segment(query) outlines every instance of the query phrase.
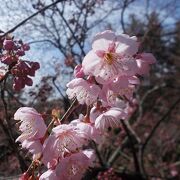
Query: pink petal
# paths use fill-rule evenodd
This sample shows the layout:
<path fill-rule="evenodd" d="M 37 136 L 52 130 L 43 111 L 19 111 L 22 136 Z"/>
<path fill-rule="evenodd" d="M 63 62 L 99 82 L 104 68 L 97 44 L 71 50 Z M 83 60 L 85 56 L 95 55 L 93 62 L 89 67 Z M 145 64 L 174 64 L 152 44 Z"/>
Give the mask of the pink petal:
<path fill-rule="evenodd" d="M 52 170 L 50 169 L 48 170 L 41 175 L 39 179 L 40 180 L 59 180 L 59 177 L 56 176 L 55 170 Z"/>
<path fill-rule="evenodd" d="M 98 72 L 101 67 L 103 63 L 103 60 L 98 57 L 92 49 L 91 52 L 90 50 L 88 54 L 87 52 L 87 54 L 84 58 L 82 64 L 83 70 L 86 76 L 87 75 L 95 75 L 97 70 Z"/>
<path fill-rule="evenodd" d="M 115 40 L 115 33 L 109 30 L 108 30 L 106 31 L 105 31 L 101 33 L 99 33 L 95 36 L 93 40 L 92 47 L 94 51 L 98 50 L 102 50 L 107 51 L 109 47 L 109 43 L 110 43 Z"/>
<path fill-rule="evenodd" d="M 141 53 L 143 54 L 139 54 L 141 55 L 141 59 L 149 64 L 152 64 L 156 63 L 156 60 L 152 53 Z"/>
<path fill-rule="evenodd" d="M 139 46 L 139 42 L 138 44 L 136 37 L 129 37 L 131 36 L 124 34 L 120 34 L 122 35 L 118 35 L 116 39 L 117 46 L 116 47 L 116 52 L 121 54 L 123 55 L 132 56 L 136 54 L 138 50 Z"/>

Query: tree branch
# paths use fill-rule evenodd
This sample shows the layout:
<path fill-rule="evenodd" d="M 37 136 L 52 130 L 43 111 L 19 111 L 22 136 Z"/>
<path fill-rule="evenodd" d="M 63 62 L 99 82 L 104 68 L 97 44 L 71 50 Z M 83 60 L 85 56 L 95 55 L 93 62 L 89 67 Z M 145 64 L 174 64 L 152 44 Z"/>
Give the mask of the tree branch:
<path fill-rule="evenodd" d="M 131 135 L 127 126 L 125 122 L 123 121 L 125 120 L 121 120 L 121 122 L 126 133 L 129 139 L 130 143 L 133 156 L 134 162 L 134 164 L 136 172 L 140 174 L 140 169 L 139 162 L 137 157 L 136 150 L 134 146 L 134 145 Z"/>
<path fill-rule="evenodd" d="M 8 34 L 13 32 L 18 28 L 34 17 L 40 13 L 44 12 L 45 11 L 51 7 L 55 5 L 60 2 L 65 1 L 63 0 L 58 0 L 46 6 L 30 16 L 25 19 L 18 24 L 16 26 L 9 30 L 7 32 L 0 36 L 0 38 L 4 37 Z"/>
<path fill-rule="evenodd" d="M 174 109 L 180 102 L 180 96 L 173 104 L 161 119 L 158 121 L 157 122 L 147 138 L 146 138 L 145 142 L 141 145 L 139 157 L 140 159 L 140 163 L 142 167 L 143 174 L 147 176 L 146 170 L 144 166 L 144 155 L 145 149 L 147 146 L 149 142 L 153 136 L 159 126 L 171 113 Z"/>

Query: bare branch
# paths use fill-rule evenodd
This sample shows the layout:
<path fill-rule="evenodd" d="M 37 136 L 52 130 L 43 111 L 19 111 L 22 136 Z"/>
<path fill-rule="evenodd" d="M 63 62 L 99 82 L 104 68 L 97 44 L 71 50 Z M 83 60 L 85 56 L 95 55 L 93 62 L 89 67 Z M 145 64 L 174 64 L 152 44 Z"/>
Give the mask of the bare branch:
<path fill-rule="evenodd" d="M 9 30 L 7 32 L 0 36 L 0 38 L 4 37 L 8 34 L 13 32 L 18 28 L 34 17 L 40 13 L 44 12 L 45 11 L 51 7 L 55 5 L 60 2 L 65 1 L 63 0 L 58 0 L 46 6 L 30 16 L 25 19 L 18 24 L 16 26 Z"/>
<path fill-rule="evenodd" d="M 139 155 L 141 166 L 142 166 L 143 174 L 147 176 L 146 170 L 144 166 L 144 155 L 145 149 L 147 146 L 149 142 L 158 128 L 161 123 L 169 116 L 174 109 L 180 102 L 180 96 L 173 104 L 169 109 L 159 121 L 157 121 L 157 122 L 147 138 L 146 139 L 144 143 L 142 145 L 140 149 L 140 153 Z"/>

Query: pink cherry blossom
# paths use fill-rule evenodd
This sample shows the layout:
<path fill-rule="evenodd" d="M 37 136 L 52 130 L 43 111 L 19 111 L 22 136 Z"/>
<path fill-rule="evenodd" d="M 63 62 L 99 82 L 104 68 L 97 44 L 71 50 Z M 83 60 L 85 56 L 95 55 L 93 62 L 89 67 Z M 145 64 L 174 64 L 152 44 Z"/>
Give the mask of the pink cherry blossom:
<path fill-rule="evenodd" d="M 22 143 L 22 148 L 24 148 L 28 150 L 29 152 L 33 154 L 33 159 L 37 158 L 36 157 L 36 155 L 41 154 L 42 150 L 42 145 L 40 141 L 39 140 L 33 141 L 28 140 L 24 140 Z"/>
<path fill-rule="evenodd" d="M 113 81 L 113 82 L 109 84 L 110 88 L 110 90 L 112 90 L 114 94 L 116 94 L 122 97 L 122 98 L 125 97 L 128 99 L 131 99 L 135 90 L 135 85 L 139 84 L 139 79 L 135 76 L 129 77 L 125 76 L 121 76 L 117 78 Z"/>
<path fill-rule="evenodd" d="M 57 165 L 58 161 L 58 158 L 63 156 L 62 155 L 62 154 L 59 153 L 57 148 L 56 145 L 55 141 L 57 141 L 56 137 L 52 135 L 50 135 L 45 141 L 43 145 L 43 152 L 42 150 L 43 154 L 42 161 L 48 168 L 53 168 Z"/>
<path fill-rule="evenodd" d="M 139 79 L 135 76 L 129 76 L 131 77 L 125 76 L 119 76 L 119 77 L 115 79 L 108 84 L 104 84 L 102 88 L 102 90 L 99 96 L 104 107 L 105 106 L 109 106 L 122 107 L 123 103 L 124 104 L 122 100 L 123 99 L 125 98 L 129 100 L 132 99 L 135 88 L 135 85 L 139 84 Z"/>
<path fill-rule="evenodd" d="M 49 167 L 56 165 L 56 160 L 60 158 L 63 158 L 65 154 L 70 153 L 76 151 L 86 142 L 85 135 L 84 133 L 72 125 L 68 125 L 64 124 L 63 125 L 59 125 L 56 127 L 52 129 L 52 135 L 49 136 L 44 145 L 43 152 L 43 162 Z"/>
<path fill-rule="evenodd" d="M 59 180 L 59 179 L 56 175 L 55 170 L 48 169 L 48 170 L 41 175 L 39 179 L 40 180 Z"/>
<path fill-rule="evenodd" d="M 5 39 L 3 43 L 3 48 L 6 50 L 13 50 L 14 48 L 14 44 L 13 40 L 9 40 Z"/>
<path fill-rule="evenodd" d="M 127 115 L 122 109 L 114 107 L 112 107 L 103 111 L 100 111 L 93 109 L 90 114 L 91 121 L 94 121 L 95 123 L 95 127 L 101 131 L 103 132 L 105 130 L 109 128 L 109 127 L 114 128 L 120 127 L 120 119 L 126 119 Z M 95 113 L 95 114 L 92 113 L 96 112 Z"/>
<path fill-rule="evenodd" d="M 90 149 L 86 149 L 82 151 L 84 155 L 85 154 L 89 159 L 89 167 L 91 167 L 95 166 L 96 160 L 96 156 L 94 150 Z"/>
<path fill-rule="evenodd" d="M 44 135 L 46 131 L 46 126 L 44 122 L 44 121 L 41 116 L 34 108 L 26 107 L 22 107 L 18 109 L 14 115 L 14 119 L 16 120 L 20 120 L 21 124 L 19 127 L 19 128 L 22 133 L 16 140 L 17 141 L 23 142 L 25 140 L 37 140 L 41 139 Z"/>
<path fill-rule="evenodd" d="M 74 76 L 77 78 L 83 78 L 85 76 L 82 68 L 82 65 L 77 65 L 74 69 Z"/>
<path fill-rule="evenodd" d="M 95 142 L 99 142 L 101 138 L 101 135 L 99 131 L 95 128 L 93 123 L 84 121 L 85 117 L 83 116 L 81 116 L 82 120 L 80 119 L 75 120 L 71 121 L 70 125 L 71 124 L 74 125 L 76 127 L 85 134 L 87 140 L 94 140 Z"/>
<path fill-rule="evenodd" d="M 137 41 L 136 37 L 128 37 L 130 36 L 124 34 L 120 35 L 115 35 L 115 33 L 111 31 L 106 31 L 96 35 L 92 44 L 92 49 L 85 57 L 82 63 L 83 70 L 86 75 L 93 75 L 95 76 L 97 81 L 103 84 L 108 82 L 116 77 L 120 75 L 127 74 L 129 74 L 134 75 L 136 71 L 137 67 L 136 61 L 135 60 L 133 56 L 137 53 L 139 44 Z"/>
<path fill-rule="evenodd" d="M 90 83 L 87 81 L 81 78 L 76 78 L 69 82 L 67 85 L 68 88 L 66 92 L 69 98 L 71 99 L 75 96 L 80 104 L 85 104 L 89 105 L 95 102 L 96 101 L 100 91 L 99 85 L 98 87 L 96 84 Z"/>
<path fill-rule="evenodd" d="M 150 65 L 156 63 L 156 60 L 154 56 L 150 53 L 141 53 L 143 54 L 138 54 L 137 57 L 136 61 L 138 66 L 138 68 L 137 73 L 141 75 L 148 74 L 150 69 Z"/>
<path fill-rule="evenodd" d="M 64 158 L 60 161 L 56 168 L 56 173 L 59 178 L 59 179 L 74 180 L 78 180 L 82 179 L 83 176 L 88 168 L 92 163 L 91 163 L 89 158 L 82 152 L 78 152 L 78 153 L 71 154 L 71 155 Z"/>

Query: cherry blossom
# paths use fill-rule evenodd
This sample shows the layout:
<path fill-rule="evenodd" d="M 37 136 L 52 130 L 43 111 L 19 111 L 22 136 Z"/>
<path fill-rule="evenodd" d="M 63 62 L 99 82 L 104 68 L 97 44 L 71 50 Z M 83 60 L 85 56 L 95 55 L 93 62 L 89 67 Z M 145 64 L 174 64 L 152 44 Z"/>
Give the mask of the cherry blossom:
<path fill-rule="evenodd" d="M 81 147 L 82 147 L 86 140 L 85 138 L 85 134 L 81 131 L 72 125 L 68 125 L 64 124 L 63 125 L 59 125 L 56 127 L 52 129 L 52 135 L 49 136 L 44 145 L 43 152 L 43 162 L 49 167 L 56 165 L 56 163 L 59 158 L 63 158 L 67 153 L 71 153 L 76 151 Z"/>
<path fill-rule="evenodd" d="M 41 175 L 39 179 L 40 180 L 59 180 L 59 179 L 56 175 L 56 174 L 55 170 L 49 169 Z"/>
<path fill-rule="evenodd" d="M 82 65 L 77 65 L 74 69 L 74 76 L 77 78 L 84 78 L 85 75 L 84 74 L 82 67 Z"/>
<path fill-rule="evenodd" d="M 94 151 L 86 148 L 93 142 L 99 144 L 104 134 L 110 128 L 117 128 L 121 127 L 121 120 L 127 121 L 135 110 L 136 110 L 138 103 L 134 94 L 138 85 L 140 84 L 139 76 L 148 74 L 151 64 L 154 64 L 156 61 L 153 55 L 149 53 L 138 53 L 139 43 L 136 37 L 131 37 L 125 34 L 117 35 L 113 32 L 108 30 L 97 34 L 94 38 L 92 44 L 92 50 L 85 56 L 81 65 L 77 65 L 74 70 L 75 79 L 71 80 L 67 85 L 67 94 L 70 99 L 76 98 L 82 107 L 86 107 L 86 111 L 82 111 L 78 118 L 74 120 L 70 119 L 68 124 L 62 124 L 54 122 L 55 118 L 54 113 L 50 126 L 47 128 L 41 115 L 34 108 L 24 107 L 18 109 L 14 116 L 14 120 L 20 120 L 19 130 L 23 133 L 15 140 L 21 142 L 23 148 L 25 148 L 33 154 L 33 160 L 37 157 L 41 157 L 39 160 L 46 166 L 47 170 L 38 178 L 41 180 L 56 180 L 60 179 L 71 180 L 78 180 L 82 179 L 88 168 L 98 165 L 100 161 L 96 162 L 96 157 Z M 11 69 L 11 73 L 14 77 L 14 89 L 19 90 L 27 85 L 31 87 L 32 83 L 30 76 L 34 76 L 37 69 L 39 69 L 39 65 L 37 62 L 23 61 L 18 58 L 24 55 L 30 48 L 28 44 L 24 44 L 20 41 L 16 42 L 11 40 L 5 40 L 3 46 L 7 54 L 0 57 L 1 62 L 9 66 L 15 63 Z M 111 168 L 107 171 L 108 177 L 116 178 L 116 175 Z M 13 58 L 7 53 L 11 50 L 15 51 L 15 55 Z M 104 177 L 105 173 L 98 178 Z"/>
<path fill-rule="evenodd" d="M 106 130 L 110 127 L 111 128 L 115 128 L 120 127 L 120 119 L 126 119 L 127 115 L 122 109 L 114 107 L 107 109 L 106 108 L 102 108 L 102 110 L 94 109 L 92 110 L 90 115 L 91 121 L 93 121 L 95 123 L 95 127 L 102 132 Z M 95 115 L 94 113 L 95 111 Z"/>
<path fill-rule="evenodd" d="M 25 85 L 30 86 L 32 86 L 33 82 L 31 78 L 28 76 L 34 76 L 36 71 L 37 70 L 41 67 L 40 66 L 38 62 L 33 62 L 26 60 L 22 59 L 22 55 L 23 56 L 27 53 L 25 52 L 30 50 L 30 46 L 26 43 L 22 43 L 24 42 L 21 40 L 14 40 L 14 39 L 10 37 L 6 37 L 9 39 L 4 39 L 3 42 L 3 52 L 0 56 L 0 61 L 4 64 L 8 66 L 8 73 L 12 74 L 13 76 L 13 89 L 17 91 L 19 91 L 25 87 Z"/>
<path fill-rule="evenodd" d="M 117 107 L 123 105 L 122 99 L 126 98 L 126 99 L 130 100 L 133 98 L 133 94 L 135 90 L 136 85 L 140 84 L 139 83 L 139 79 L 135 76 L 120 76 L 112 81 L 108 84 L 104 84 L 101 92 L 99 98 L 100 96 L 101 102 L 102 102 L 104 106 L 115 106 Z"/>
<path fill-rule="evenodd" d="M 20 120 L 21 124 L 19 127 L 19 128 L 22 133 L 17 139 L 16 141 L 20 141 L 20 142 L 28 139 L 30 140 L 34 140 L 39 139 L 43 137 L 46 131 L 46 126 L 42 117 L 34 108 L 26 107 L 22 107 L 18 109 L 14 115 L 14 119 L 16 120 Z"/>
<path fill-rule="evenodd" d="M 34 155 L 42 152 L 42 145 L 40 141 L 44 136 L 47 128 L 41 116 L 35 109 L 28 107 L 21 107 L 23 108 L 19 108 L 14 115 L 14 119 L 16 120 L 20 120 L 20 124 L 19 128 L 22 133 L 16 140 L 22 143 L 22 147 L 27 149 Z"/>
<path fill-rule="evenodd" d="M 90 83 L 87 81 L 81 78 L 76 78 L 69 82 L 67 85 L 68 88 L 66 92 L 69 98 L 71 99 L 75 97 L 76 97 L 79 103 L 81 104 L 85 104 L 89 105 L 94 103 L 96 101 L 100 91 L 100 89 L 96 84 Z"/>
<path fill-rule="evenodd" d="M 71 124 L 74 125 L 76 127 L 85 134 L 87 140 L 94 140 L 95 142 L 99 142 L 101 138 L 101 135 L 99 131 L 94 127 L 94 123 L 91 123 L 89 119 L 87 122 L 87 118 L 82 115 L 79 119 L 71 121 L 70 125 Z"/>
<path fill-rule="evenodd" d="M 91 164 L 90 159 L 82 152 L 78 152 L 64 158 L 60 161 L 56 168 L 56 173 L 59 178 L 59 179 L 76 180 L 80 180 L 83 176 L 88 168 Z"/>
<path fill-rule="evenodd" d="M 138 54 L 137 57 L 136 61 L 138 66 L 138 68 L 137 73 L 141 75 L 148 74 L 150 69 L 150 65 L 156 63 L 156 60 L 154 56 L 150 53 L 141 53 L 143 54 Z"/>
<path fill-rule="evenodd" d="M 13 50 L 15 45 L 13 41 L 14 40 L 11 40 L 5 39 L 3 43 L 3 48 L 6 50 Z"/>
<path fill-rule="evenodd" d="M 97 34 L 94 39 L 92 45 L 92 49 L 85 57 L 82 63 L 83 70 L 86 75 L 93 75 L 95 76 L 97 81 L 103 84 L 108 82 L 112 80 L 118 76 L 126 74 L 135 74 L 137 67 L 137 65 L 135 60 L 133 56 L 137 53 L 139 44 L 137 41 L 136 37 L 128 37 L 130 36 L 124 34 L 120 35 L 115 35 L 115 33 L 111 31 L 104 31 L 104 32 Z"/>

